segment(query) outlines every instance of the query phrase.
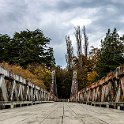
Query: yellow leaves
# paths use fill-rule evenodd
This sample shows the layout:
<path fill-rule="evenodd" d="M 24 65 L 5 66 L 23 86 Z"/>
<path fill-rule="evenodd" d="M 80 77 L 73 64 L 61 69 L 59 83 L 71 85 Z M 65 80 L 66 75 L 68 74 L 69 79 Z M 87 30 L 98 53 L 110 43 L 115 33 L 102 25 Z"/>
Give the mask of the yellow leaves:
<path fill-rule="evenodd" d="M 47 76 L 49 76 L 47 77 L 51 76 L 51 71 L 46 68 L 43 66 L 39 64 L 35 65 L 32 65 L 28 66 L 28 70 L 29 70 L 35 75 L 37 75 L 38 79 L 44 79 L 46 75 Z"/>
<path fill-rule="evenodd" d="M 5 62 L 1 63 L 0 62 L 0 66 L 1 66 L 10 71 L 11 71 L 16 74 L 21 76 L 29 81 L 30 81 L 35 84 L 43 88 L 45 88 L 45 86 L 43 82 L 43 81 L 38 79 L 37 75 L 32 74 L 29 70 L 25 69 L 24 70 L 21 66 L 15 65 L 11 65 Z"/>
<path fill-rule="evenodd" d="M 97 72 L 95 71 L 93 71 L 89 73 L 87 77 L 88 83 L 92 83 L 95 82 L 98 76 Z"/>
<path fill-rule="evenodd" d="M 44 66 L 45 65 L 37 64 L 33 64 L 28 66 L 28 70 L 29 70 L 35 75 L 36 75 L 39 80 L 42 80 L 45 85 L 47 89 L 49 89 L 51 82 L 51 71 Z"/>
<path fill-rule="evenodd" d="M 47 69 L 45 69 L 45 72 L 50 75 L 51 75 L 51 71 Z"/>

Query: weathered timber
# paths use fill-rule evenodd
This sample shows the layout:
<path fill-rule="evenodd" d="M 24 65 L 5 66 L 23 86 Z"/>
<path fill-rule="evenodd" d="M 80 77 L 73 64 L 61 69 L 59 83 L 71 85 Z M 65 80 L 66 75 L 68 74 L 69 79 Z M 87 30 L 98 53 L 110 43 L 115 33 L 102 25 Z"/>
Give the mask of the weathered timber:
<path fill-rule="evenodd" d="M 87 103 L 91 104 L 92 105 L 94 104 L 100 106 L 100 104 L 104 104 L 106 106 L 105 102 L 106 104 L 107 102 L 108 106 L 118 107 L 119 106 L 124 106 L 124 65 L 122 66 L 117 67 L 115 71 L 110 73 L 105 77 L 104 77 L 100 80 L 81 90 L 76 94 L 70 98 L 70 101 L 76 101 L 75 96 L 76 95 L 78 95 L 78 102 Z"/>
<path fill-rule="evenodd" d="M 38 86 L 37 86 L 31 82 L 18 75 L 17 75 L 10 71 L 5 69 L 4 68 L 0 66 L 0 104 L 1 108 L 3 104 L 3 108 L 6 103 L 6 106 L 9 102 L 9 105 L 8 106 L 14 102 L 17 104 L 17 100 L 18 101 L 21 103 L 20 101 L 29 101 L 36 103 L 36 101 L 49 101 L 50 95 L 51 94 L 44 89 Z M 30 102 L 26 103 L 27 104 Z"/>
<path fill-rule="evenodd" d="M 71 103 L 63 102 L 52 102 L 54 103 L 38 104 L 39 105 L 25 107 L 8 110 L 5 109 L 5 110 L 0 111 L 0 124 L 124 124 L 124 112 L 122 111 L 109 109 L 107 108 L 103 108 L 85 105 L 86 104 Z"/>

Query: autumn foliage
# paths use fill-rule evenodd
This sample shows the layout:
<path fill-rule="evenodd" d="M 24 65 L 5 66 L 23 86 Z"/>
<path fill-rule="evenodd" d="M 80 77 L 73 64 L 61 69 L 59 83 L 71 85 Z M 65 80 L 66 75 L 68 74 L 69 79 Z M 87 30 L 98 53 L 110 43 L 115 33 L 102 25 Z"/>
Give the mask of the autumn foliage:
<path fill-rule="evenodd" d="M 27 69 L 22 68 L 21 66 L 15 65 L 11 65 L 5 62 L 1 63 L 0 62 L 0 66 L 1 66 L 6 69 L 13 72 L 14 73 L 20 76 L 21 76 L 27 80 L 30 81 L 35 84 L 43 88 L 46 88 L 44 84 L 43 80 L 40 80 L 37 75 L 36 75 L 32 73 Z"/>

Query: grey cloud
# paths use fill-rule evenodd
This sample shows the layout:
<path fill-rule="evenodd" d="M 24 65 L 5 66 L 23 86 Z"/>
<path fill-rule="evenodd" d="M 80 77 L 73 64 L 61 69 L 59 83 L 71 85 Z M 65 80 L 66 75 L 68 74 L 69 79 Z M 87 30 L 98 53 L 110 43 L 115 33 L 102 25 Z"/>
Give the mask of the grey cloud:
<path fill-rule="evenodd" d="M 106 2 L 102 0 L 103 1 L 95 0 L 88 0 L 86 1 L 87 0 L 83 1 L 78 0 L 80 1 L 70 1 L 72 2 L 62 1 L 58 2 L 58 3 L 57 7 L 59 11 L 65 11 L 72 10 L 76 8 L 80 8 L 78 7 L 82 8 L 86 8 L 85 9 L 89 8 L 93 8 L 98 7 L 102 5 L 102 6 L 107 5 L 105 4 L 109 2 Z"/>
<path fill-rule="evenodd" d="M 109 27 L 113 30 L 114 26 L 115 27 L 122 32 L 124 32 L 124 29 L 122 25 L 124 24 L 123 18 L 123 14 L 124 8 L 123 10 L 124 3 L 123 1 L 113 0 L 48 0 L 50 1 L 42 0 L 1 0 L 0 5 L 0 33 L 6 33 L 12 35 L 15 31 L 26 30 L 24 29 L 35 30 L 36 28 L 40 28 L 44 32 L 46 36 L 50 37 L 52 40 L 50 45 L 54 48 L 56 60 L 57 64 L 64 66 L 66 64 L 65 61 L 66 46 L 65 45 L 65 35 L 70 34 L 71 32 L 71 36 L 74 32 L 74 26 L 77 26 L 71 22 L 74 20 L 82 19 L 82 23 L 84 23 L 83 20 L 90 20 L 90 23 L 87 23 L 86 28 L 89 39 L 90 46 L 93 45 L 99 46 L 101 38 L 103 38 Z M 73 42 L 75 42 L 75 39 L 73 38 Z M 77 23 L 78 26 L 81 23 Z"/>
<path fill-rule="evenodd" d="M 0 33 L 7 33 L 11 34 L 15 32 L 16 30 L 20 29 L 19 24 L 22 22 L 24 15 L 26 12 L 27 5 L 26 5 L 24 0 L 20 1 L 13 0 L 13 1 L 8 0 L 6 1 L 3 0 L 0 4 L 0 24 L 1 28 L 0 29 Z"/>

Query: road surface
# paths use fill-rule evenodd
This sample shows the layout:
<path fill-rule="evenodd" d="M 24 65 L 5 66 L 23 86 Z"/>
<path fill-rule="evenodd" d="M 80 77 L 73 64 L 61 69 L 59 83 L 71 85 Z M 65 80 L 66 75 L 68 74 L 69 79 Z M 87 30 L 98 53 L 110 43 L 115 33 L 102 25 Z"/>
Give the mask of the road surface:
<path fill-rule="evenodd" d="M 24 107 L 19 108 L 9 109 L 0 110 L 0 124 L 124 124 L 124 111 L 113 109 L 96 107 L 83 104 L 75 103 L 68 103 L 56 102 L 54 103 L 47 103 L 30 106 Z"/>

